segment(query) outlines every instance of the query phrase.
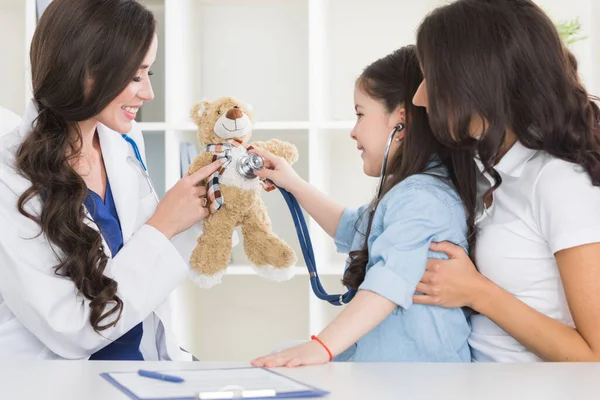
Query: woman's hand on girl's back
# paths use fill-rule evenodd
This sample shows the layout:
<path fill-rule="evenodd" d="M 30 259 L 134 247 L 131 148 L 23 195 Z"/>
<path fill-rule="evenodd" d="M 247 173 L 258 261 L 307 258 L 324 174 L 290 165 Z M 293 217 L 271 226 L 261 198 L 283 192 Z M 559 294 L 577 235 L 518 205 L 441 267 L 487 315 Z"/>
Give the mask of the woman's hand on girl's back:
<path fill-rule="evenodd" d="M 490 281 L 479 273 L 467 254 L 462 247 L 448 242 L 431 243 L 430 250 L 438 252 L 442 252 L 448 255 L 449 260 L 429 259 L 427 265 L 425 273 L 416 287 L 416 292 L 422 293 L 413 296 L 413 303 L 453 308 L 466 306 L 475 309 L 477 301 L 485 294 Z"/>

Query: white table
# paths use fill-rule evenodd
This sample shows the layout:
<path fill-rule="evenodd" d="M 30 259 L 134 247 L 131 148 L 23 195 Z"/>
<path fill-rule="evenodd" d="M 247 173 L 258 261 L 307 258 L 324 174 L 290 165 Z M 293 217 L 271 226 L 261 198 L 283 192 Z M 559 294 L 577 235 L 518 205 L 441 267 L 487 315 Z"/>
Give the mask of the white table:
<path fill-rule="evenodd" d="M 331 392 L 326 399 L 343 400 L 366 399 L 422 400 L 433 399 L 456 400 L 490 400 L 499 399 L 520 400 L 535 400 L 600 399 L 600 364 L 351 364 L 335 363 L 321 366 L 278 370 L 293 378 Z M 243 366 L 247 364 L 145 362 L 97 362 L 65 361 L 9 362 L 2 361 L 0 365 L 0 399 L 13 400 L 82 400 L 124 400 L 128 398 L 98 375 L 102 372 L 123 371 L 135 371 L 140 368 L 161 370 Z"/>

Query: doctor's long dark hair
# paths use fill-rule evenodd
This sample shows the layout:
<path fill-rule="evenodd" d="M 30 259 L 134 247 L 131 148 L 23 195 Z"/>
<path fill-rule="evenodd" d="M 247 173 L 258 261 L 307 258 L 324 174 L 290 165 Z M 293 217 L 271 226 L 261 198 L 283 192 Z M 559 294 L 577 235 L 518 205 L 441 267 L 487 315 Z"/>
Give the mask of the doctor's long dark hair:
<path fill-rule="evenodd" d="M 483 164 L 496 181 L 492 191 L 501 185 L 501 177 L 493 168 L 502 153 L 507 129 L 512 130 L 521 144 L 530 149 L 542 150 L 560 159 L 581 165 L 588 173 L 594 186 L 600 186 L 600 112 L 592 96 L 588 95 L 578 76 L 576 58 L 564 45 L 551 19 L 532 0 L 460 0 L 435 10 L 423 20 L 417 34 L 417 48 L 426 79 L 430 122 L 439 139 L 451 147 L 476 147 Z M 481 117 L 485 124 L 479 141 L 471 138 L 470 123 L 473 116 Z"/>
<path fill-rule="evenodd" d="M 17 152 L 16 165 L 19 172 L 31 182 L 31 187 L 23 193 L 18 202 L 19 212 L 40 224 L 42 233 L 56 250 L 59 261 L 54 270 L 58 274 L 72 279 L 79 293 L 90 301 L 90 322 L 94 330 L 99 332 L 115 325 L 122 314 L 123 302 L 117 295 L 117 282 L 104 274 L 108 259 L 104 252 L 101 234 L 86 224 L 83 203 L 87 193 L 87 185 L 71 165 L 80 155 L 83 140 L 76 122 L 89 120 L 97 115 L 126 88 L 137 72 L 152 42 L 156 24 L 152 13 L 133 0 L 54 0 L 44 12 L 35 31 L 30 52 L 32 70 L 33 94 L 39 113 L 32 132 L 27 135 Z M 37 196 L 43 199 L 41 214 L 35 215 L 26 210 L 26 203 Z"/>
<path fill-rule="evenodd" d="M 405 135 L 400 147 L 390 159 L 381 196 L 382 197 L 397 184 L 412 175 L 423 173 L 436 173 L 427 169 L 433 157 L 438 156 L 441 165 L 447 168 L 449 175 L 449 184 L 453 184 L 464 206 L 468 232 L 467 243 L 470 249 L 474 248 L 475 234 L 474 229 L 476 197 L 476 165 L 474 164 L 472 152 L 468 149 L 450 150 L 444 147 L 435 137 L 430 128 L 425 108 L 413 106 L 412 99 L 423 79 L 420 68 L 415 47 L 406 46 L 391 54 L 374 62 L 365 69 L 357 81 L 360 88 L 371 97 L 382 102 L 388 112 L 392 112 L 400 106 L 404 107 L 406 116 Z M 369 256 L 366 242 L 370 233 L 374 212 L 370 212 L 364 248 L 360 250 L 350 252 L 350 262 L 343 279 L 342 283 L 348 287 L 357 289 L 364 280 Z M 373 211 L 377 206 L 378 199 L 374 199 L 370 207 Z"/>

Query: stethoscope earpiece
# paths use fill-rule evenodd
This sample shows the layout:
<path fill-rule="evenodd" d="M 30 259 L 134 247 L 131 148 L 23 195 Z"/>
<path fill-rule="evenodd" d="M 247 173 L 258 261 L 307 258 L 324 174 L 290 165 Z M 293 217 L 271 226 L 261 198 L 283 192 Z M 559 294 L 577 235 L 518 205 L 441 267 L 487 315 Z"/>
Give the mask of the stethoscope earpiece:
<path fill-rule="evenodd" d="M 385 172 L 391 144 L 395 134 L 400 131 L 404 129 L 404 123 L 398 123 L 390 133 L 388 139 L 385 150 L 384 155 L 380 176 L 380 181 L 378 187 L 378 191 L 377 200 L 381 199 L 380 198 L 383 187 L 383 183 L 385 178 Z"/>

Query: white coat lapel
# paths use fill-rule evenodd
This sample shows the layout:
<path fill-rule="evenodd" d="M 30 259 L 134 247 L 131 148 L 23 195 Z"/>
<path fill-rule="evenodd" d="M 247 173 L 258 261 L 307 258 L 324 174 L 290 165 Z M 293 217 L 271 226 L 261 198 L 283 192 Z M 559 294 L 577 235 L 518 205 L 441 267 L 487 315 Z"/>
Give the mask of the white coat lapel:
<path fill-rule="evenodd" d="M 138 175 L 133 166 L 127 159 L 130 154 L 130 146 L 122 137 L 119 133 L 111 130 L 102 124 L 98 124 L 97 128 L 104 161 L 108 179 L 110 183 L 122 231 L 124 243 L 133 235 L 135 221 L 137 216 L 139 197 L 139 184 Z"/>

